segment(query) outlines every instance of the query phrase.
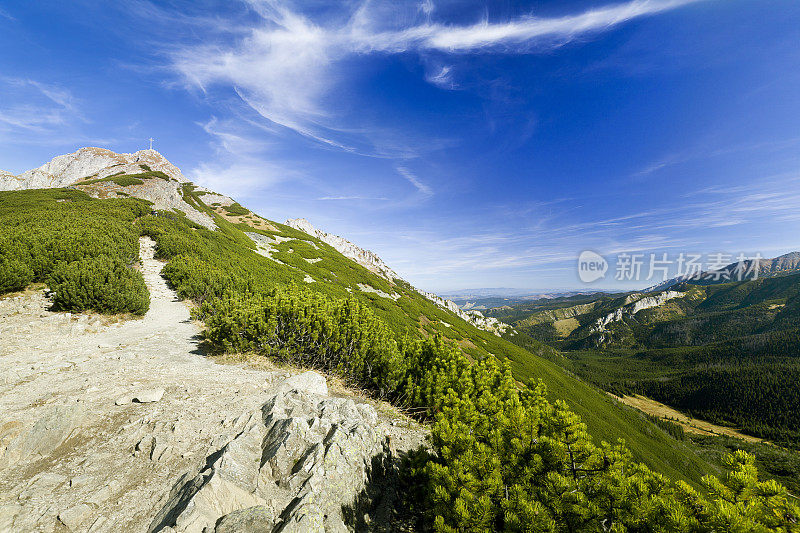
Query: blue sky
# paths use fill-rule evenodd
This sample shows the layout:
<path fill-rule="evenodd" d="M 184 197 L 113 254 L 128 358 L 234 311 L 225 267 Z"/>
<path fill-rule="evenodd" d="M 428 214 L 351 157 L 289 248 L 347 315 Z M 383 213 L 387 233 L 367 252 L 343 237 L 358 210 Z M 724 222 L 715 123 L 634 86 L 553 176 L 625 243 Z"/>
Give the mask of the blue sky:
<path fill-rule="evenodd" d="M 685 0 L 482 2 L 464 1 L 246 2 L 50 1 L 11 0 L 0 3 L 0 168 L 18 173 L 87 144 L 124 152 L 145 148 L 148 136 L 156 137 L 155 147 L 196 182 L 232 196 L 274 221 L 298 216 L 374 251 L 419 288 L 442 291 L 471 287 L 580 288 L 575 261 L 582 250 L 593 250 L 612 260 L 610 274 L 592 287 L 646 286 L 648 281 L 613 280 L 615 253 L 723 253 L 774 256 L 800 247 L 800 3 L 788 0 Z"/>

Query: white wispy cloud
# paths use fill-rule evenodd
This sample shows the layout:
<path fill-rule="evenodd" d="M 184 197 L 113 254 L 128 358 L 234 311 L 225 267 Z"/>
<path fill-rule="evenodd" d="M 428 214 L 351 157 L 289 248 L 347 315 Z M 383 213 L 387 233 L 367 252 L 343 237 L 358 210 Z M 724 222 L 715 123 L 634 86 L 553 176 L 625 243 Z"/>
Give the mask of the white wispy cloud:
<path fill-rule="evenodd" d="M 232 86 L 245 102 L 269 120 L 328 145 L 355 152 L 352 145 L 337 139 L 336 135 L 342 129 L 333 110 L 340 101 L 331 101 L 332 90 L 348 78 L 343 61 L 358 55 L 434 51 L 453 54 L 496 52 L 511 54 L 529 53 L 538 48 L 564 44 L 587 34 L 604 31 L 634 19 L 674 9 L 700 0 L 636 0 L 589 10 L 579 14 L 551 18 L 530 16 L 503 22 L 483 22 L 460 26 L 430 22 L 435 6 L 428 0 L 417 6 L 423 20 L 404 25 L 397 23 L 387 28 L 385 10 L 376 9 L 373 3 L 365 2 L 350 15 L 319 23 L 277 0 L 248 0 L 248 4 L 260 17 L 259 21 L 228 36 L 232 41 L 189 46 L 170 52 L 173 67 L 189 85 L 205 91 L 217 84 Z M 428 76 L 429 82 L 447 88 L 453 85 L 450 66 Z"/>
<path fill-rule="evenodd" d="M 376 197 L 357 195 L 344 195 L 340 196 L 325 196 L 317 198 L 317 200 L 324 201 L 388 201 L 388 198 L 384 197 Z"/>
<path fill-rule="evenodd" d="M 22 78 L 0 77 L 0 86 L 5 94 L 6 105 L 0 104 L 0 128 L 15 130 L 24 130 L 32 132 L 46 132 L 49 128 L 66 124 L 70 121 L 84 120 L 75 105 L 73 95 L 67 90 L 58 86 L 42 83 L 32 79 Z"/>
<path fill-rule="evenodd" d="M 440 67 L 436 73 L 428 73 L 425 78 L 427 82 L 444 89 L 453 89 L 457 87 L 457 85 L 454 81 L 453 76 L 453 67 L 445 65 Z"/>
<path fill-rule="evenodd" d="M 398 173 L 411 183 L 424 198 L 427 198 L 433 196 L 433 191 L 431 187 L 421 181 L 412 171 L 407 168 L 399 165 L 396 169 Z"/>
<path fill-rule="evenodd" d="M 224 162 L 202 163 L 187 173 L 191 179 L 199 185 L 237 198 L 250 198 L 267 188 L 294 177 L 287 174 L 286 170 L 280 166 L 267 164 L 262 161 L 247 161 L 236 163 L 228 163 Z"/>

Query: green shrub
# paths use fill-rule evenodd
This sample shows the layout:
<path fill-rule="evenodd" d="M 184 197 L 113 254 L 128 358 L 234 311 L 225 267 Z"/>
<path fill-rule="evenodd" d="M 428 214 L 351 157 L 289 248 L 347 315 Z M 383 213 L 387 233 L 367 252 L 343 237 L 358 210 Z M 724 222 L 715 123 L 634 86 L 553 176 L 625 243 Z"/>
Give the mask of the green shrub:
<path fill-rule="evenodd" d="M 80 191 L 64 189 L 0 192 L 0 294 L 19 289 L 32 282 L 46 282 L 57 267 L 93 257 L 106 256 L 121 264 L 129 264 L 138 257 L 138 244 L 139 230 L 134 224 L 135 220 L 151 211 L 148 203 L 134 199 L 95 200 Z"/>
<path fill-rule="evenodd" d="M 230 205 L 223 208 L 229 215 L 236 216 L 242 216 L 249 215 L 251 212 L 236 202 Z"/>
<path fill-rule="evenodd" d="M 120 261 L 103 255 L 60 264 L 53 272 L 47 282 L 54 294 L 53 299 L 54 308 L 58 310 L 81 311 L 92 309 L 105 313 L 130 313 L 142 315 L 149 309 L 149 294 L 141 273 L 128 267 Z"/>
<path fill-rule="evenodd" d="M 292 286 L 258 296 L 236 296 L 206 301 L 195 314 L 207 322 L 205 336 L 211 343 L 224 350 L 238 352 L 257 352 L 295 365 L 319 368 L 336 374 L 382 395 L 397 395 L 405 369 L 403 356 L 392 334 L 383 322 L 376 318 L 369 308 L 353 299 L 334 300 L 307 289 Z"/>
<path fill-rule="evenodd" d="M 127 176 L 123 175 L 124 176 L 115 177 L 109 180 L 120 186 L 125 187 L 136 185 L 140 185 L 144 183 L 142 180 L 131 176 Z"/>
<path fill-rule="evenodd" d="M 733 472 L 722 480 L 709 475 L 702 482 L 708 493 L 702 495 L 683 482 L 675 483 L 635 461 L 623 443 L 595 445 L 581 420 L 561 401 L 549 403 L 542 382 L 520 387 L 508 366 L 491 357 L 472 363 L 456 346 L 437 337 L 423 340 L 394 339 L 388 328 L 369 309 L 353 299 L 334 299 L 295 286 L 261 295 L 241 295 L 206 300 L 194 315 L 206 321 L 206 339 L 224 351 L 253 351 L 295 364 L 329 370 L 411 409 L 422 418 L 433 418 L 430 449 L 415 476 L 425 484 L 425 519 L 434 530 L 446 533 L 496 531 L 792 531 L 800 515 L 783 487 L 774 482 L 759 482 L 750 455 L 738 453 L 727 460 Z"/>
<path fill-rule="evenodd" d="M 25 288 L 33 279 L 33 272 L 25 263 L 15 259 L 9 258 L 4 258 L 0 257 L 0 294 L 21 290 Z"/>

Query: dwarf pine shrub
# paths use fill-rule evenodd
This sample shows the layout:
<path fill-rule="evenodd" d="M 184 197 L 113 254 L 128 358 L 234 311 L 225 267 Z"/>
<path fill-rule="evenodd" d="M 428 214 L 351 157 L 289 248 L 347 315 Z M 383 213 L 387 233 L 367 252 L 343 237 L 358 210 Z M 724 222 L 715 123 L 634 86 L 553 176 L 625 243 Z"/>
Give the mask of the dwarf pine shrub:
<path fill-rule="evenodd" d="M 139 230 L 134 224 L 135 220 L 150 212 L 149 203 L 133 199 L 96 200 L 79 191 L 63 189 L 0 192 L 0 294 L 21 289 L 33 282 L 46 282 L 55 293 L 54 303 L 58 309 L 76 311 L 91 309 L 108 313 L 129 312 L 142 315 L 149 307 L 149 297 L 141 274 L 129 268 L 139 255 Z"/>
<path fill-rule="evenodd" d="M 33 279 L 33 272 L 29 266 L 23 262 L 12 258 L 0 258 L 0 294 L 21 290 L 31 283 Z"/>
<path fill-rule="evenodd" d="M 130 268 L 119 260 L 103 255 L 82 259 L 68 263 L 61 263 L 51 274 L 47 283 L 53 293 L 54 309 L 76 311 L 93 310 L 111 314 L 128 312 L 139 315 L 145 314 L 150 305 L 149 294 L 141 273 Z"/>

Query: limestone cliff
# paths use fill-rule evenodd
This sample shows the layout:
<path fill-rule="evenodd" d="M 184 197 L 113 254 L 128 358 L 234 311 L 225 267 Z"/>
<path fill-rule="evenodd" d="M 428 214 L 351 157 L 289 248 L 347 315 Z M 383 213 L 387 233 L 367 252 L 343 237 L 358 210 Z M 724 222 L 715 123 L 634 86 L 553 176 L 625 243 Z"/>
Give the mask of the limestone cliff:
<path fill-rule="evenodd" d="M 374 252 L 360 248 L 353 243 L 342 237 L 325 232 L 316 228 L 305 218 L 288 219 L 285 224 L 317 238 L 330 245 L 342 254 L 358 263 L 373 272 L 391 281 L 402 278 L 394 271 L 378 256 Z"/>
<path fill-rule="evenodd" d="M 669 290 L 651 296 L 647 296 L 637 293 L 628 296 L 624 302 L 627 304 L 600 318 L 594 323 L 590 329 L 593 332 L 602 332 L 608 324 L 633 316 L 640 311 L 656 307 L 661 305 L 669 300 L 686 296 L 686 293 L 677 291 L 669 291 Z"/>

